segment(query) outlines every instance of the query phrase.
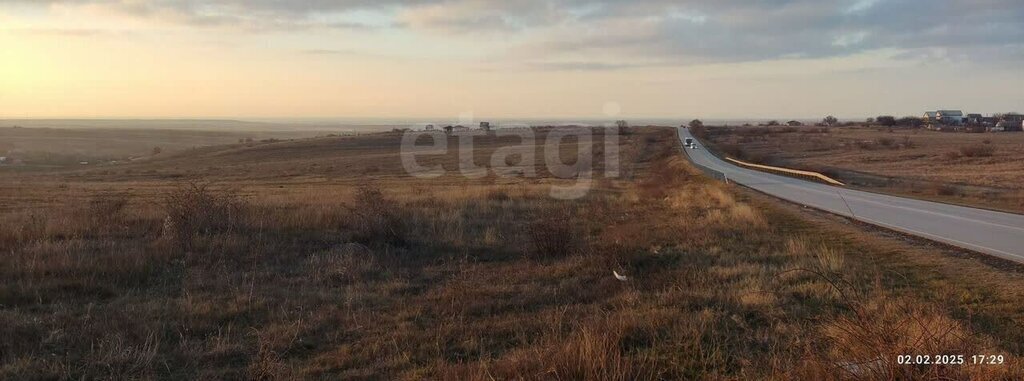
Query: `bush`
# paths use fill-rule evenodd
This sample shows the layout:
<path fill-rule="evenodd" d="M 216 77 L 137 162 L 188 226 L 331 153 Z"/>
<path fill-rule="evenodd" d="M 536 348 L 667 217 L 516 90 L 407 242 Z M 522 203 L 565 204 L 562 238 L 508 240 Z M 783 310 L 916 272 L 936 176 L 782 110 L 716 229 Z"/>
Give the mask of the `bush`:
<path fill-rule="evenodd" d="M 995 147 L 988 145 L 972 145 L 970 146 L 965 146 L 960 148 L 960 153 L 967 157 L 991 157 L 995 152 Z"/>
<path fill-rule="evenodd" d="M 195 237 L 220 233 L 226 233 L 237 230 L 241 225 L 243 214 L 246 208 L 244 200 L 234 192 L 213 190 L 208 183 L 191 182 L 181 186 L 167 194 L 164 198 L 163 206 L 166 213 L 164 225 L 164 236 L 174 240 L 185 250 L 192 249 Z"/>
<path fill-rule="evenodd" d="M 911 300 L 901 299 L 884 295 L 859 298 L 853 295 L 854 301 L 848 306 L 853 313 L 836 317 L 824 324 L 826 339 L 830 344 L 827 356 L 815 355 L 825 374 L 838 374 L 849 375 L 841 379 L 863 380 L 920 379 L 1000 379 L 1005 378 L 989 373 L 979 376 L 967 367 L 951 365 L 913 366 L 902 365 L 897 361 L 899 355 L 923 353 L 971 353 L 982 351 L 989 344 L 967 325 L 951 317 L 940 307 Z"/>
<path fill-rule="evenodd" d="M 543 217 L 529 224 L 528 233 L 531 243 L 531 251 L 527 254 L 533 258 L 540 259 L 558 258 L 582 253 L 582 236 L 573 219 L 568 213 L 562 212 Z"/>
<path fill-rule="evenodd" d="M 384 243 L 398 245 L 406 243 L 407 228 L 403 214 L 397 203 L 386 197 L 378 188 L 371 186 L 365 186 L 358 189 L 355 199 L 356 206 L 351 209 L 355 219 L 355 240 L 365 243 Z"/>
<path fill-rule="evenodd" d="M 877 143 L 882 146 L 885 147 L 890 148 L 894 147 L 896 142 L 895 139 L 887 137 L 883 137 L 885 138 L 881 138 L 877 139 Z"/>

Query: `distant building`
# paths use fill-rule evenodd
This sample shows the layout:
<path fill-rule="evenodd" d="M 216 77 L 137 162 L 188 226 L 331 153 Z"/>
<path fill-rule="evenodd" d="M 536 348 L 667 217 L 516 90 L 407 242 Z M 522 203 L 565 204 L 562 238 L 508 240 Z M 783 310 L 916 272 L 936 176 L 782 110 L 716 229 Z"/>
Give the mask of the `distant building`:
<path fill-rule="evenodd" d="M 1010 113 L 1002 115 L 1000 119 L 1003 121 L 1016 122 L 1024 122 L 1024 114 Z"/>
<path fill-rule="evenodd" d="M 933 112 L 926 112 L 923 119 L 930 123 L 946 125 L 954 125 L 954 126 L 963 124 L 964 120 L 964 115 L 962 111 L 958 110 L 940 110 Z"/>
<path fill-rule="evenodd" d="M 967 114 L 966 118 L 966 123 L 969 124 L 974 125 L 978 125 L 983 124 L 984 117 L 980 114 L 973 113 L 971 114 Z"/>
<path fill-rule="evenodd" d="M 7 160 L 7 157 L 5 156 L 0 156 L 0 164 L 6 164 Z"/>
<path fill-rule="evenodd" d="M 1017 132 L 1024 131 L 1024 121 L 1019 121 L 1007 120 L 1003 119 L 988 130 L 995 132 Z"/>
<path fill-rule="evenodd" d="M 939 122 L 944 124 L 953 125 L 958 125 L 962 124 L 964 115 L 962 111 L 958 110 L 940 110 L 936 112 L 938 113 L 937 117 Z"/>

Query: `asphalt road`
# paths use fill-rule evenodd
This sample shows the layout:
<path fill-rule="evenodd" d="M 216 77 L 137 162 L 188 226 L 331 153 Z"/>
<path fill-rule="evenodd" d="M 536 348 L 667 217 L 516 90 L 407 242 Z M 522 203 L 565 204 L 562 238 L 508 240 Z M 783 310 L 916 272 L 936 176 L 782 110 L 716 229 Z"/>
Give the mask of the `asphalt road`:
<path fill-rule="evenodd" d="M 709 153 L 701 143 L 694 139 L 698 148 L 684 148 L 690 160 L 694 163 L 724 174 L 728 180 L 779 198 L 883 227 L 963 248 L 1000 257 L 1024 264 L 1024 215 L 999 212 L 853 190 L 742 168 L 722 160 Z M 687 129 L 679 127 L 679 137 L 681 141 L 691 136 Z"/>

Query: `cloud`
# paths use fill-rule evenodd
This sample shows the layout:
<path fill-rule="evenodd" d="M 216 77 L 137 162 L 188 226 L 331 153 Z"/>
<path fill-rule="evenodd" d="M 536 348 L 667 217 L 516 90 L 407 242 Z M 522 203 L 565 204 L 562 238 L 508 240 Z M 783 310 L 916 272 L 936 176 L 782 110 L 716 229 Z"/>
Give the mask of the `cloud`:
<path fill-rule="evenodd" d="M 955 56 L 979 58 L 994 50 L 1014 51 L 1024 36 L 1024 4 L 1014 0 L 952 1 L 871 0 L 854 2 L 833 0 L 784 0 L 752 2 L 726 0 L 714 2 L 686 1 L 604 2 L 581 18 L 568 20 L 550 33 L 538 34 L 516 52 L 533 51 L 551 60 L 590 55 L 589 65 L 618 67 L 612 63 L 635 58 L 672 61 L 680 65 L 707 63 L 762 61 L 798 57 L 809 58 L 838 57 L 881 49 L 913 50 L 944 49 L 956 52 Z M 696 15 L 692 17 L 672 17 L 679 14 Z M 1013 57 L 1009 53 L 999 57 Z"/>
<path fill-rule="evenodd" d="M 317 0 L 309 1 L 257 0 L 246 1 L 238 0 L 204 1 L 196 0 L 46 0 L 37 1 L 19 0 L 8 0 L 7 3 L 21 3 L 54 7 L 98 10 L 135 18 L 202 28 L 236 28 L 251 31 L 299 31 L 309 29 L 371 30 L 391 26 L 375 24 L 354 19 L 350 13 L 366 9 L 379 9 L 386 6 L 404 3 L 399 1 L 381 1 L 361 0 L 339 1 Z"/>
<path fill-rule="evenodd" d="M 130 16 L 202 28 L 235 28 L 251 31 L 356 30 L 398 29 L 414 33 L 426 33 L 441 39 L 484 39 L 509 52 L 502 60 L 536 68 L 606 70 L 622 68 L 636 61 L 683 65 L 703 63 L 747 62 L 801 57 L 806 58 L 839 57 L 881 49 L 910 51 L 950 51 L 948 56 L 979 60 L 980 55 L 1007 60 L 1020 60 L 1019 47 L 1024 38 L 1024 5 L 1018 0 L 722 0 L 716 1 L 684 0 L 519 0 L 249 0 L 200 1 L 196 0 L 50 0 L 13 2 L 79 7 L 98 7 Z"/>

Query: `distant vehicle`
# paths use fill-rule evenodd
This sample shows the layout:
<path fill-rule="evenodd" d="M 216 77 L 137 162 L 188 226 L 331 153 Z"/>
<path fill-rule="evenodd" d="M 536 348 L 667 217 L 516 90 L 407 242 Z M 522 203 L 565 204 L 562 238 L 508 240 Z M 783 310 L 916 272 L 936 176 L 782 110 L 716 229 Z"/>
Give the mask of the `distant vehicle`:
<path fill-rule="evenodd" d="M 684 143 L 687 148 L 694 148 L 695 144 L 694 143 L 694 139 L 692 138 L 685 138 L 685 139 Z"/>

